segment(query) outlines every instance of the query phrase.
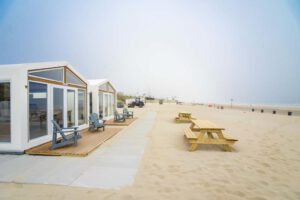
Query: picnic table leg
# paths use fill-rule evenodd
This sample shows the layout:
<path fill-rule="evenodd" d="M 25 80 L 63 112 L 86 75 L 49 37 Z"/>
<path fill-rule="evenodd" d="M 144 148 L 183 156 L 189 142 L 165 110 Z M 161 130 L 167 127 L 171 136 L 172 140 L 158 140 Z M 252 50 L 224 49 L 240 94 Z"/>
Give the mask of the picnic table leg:
<path fill-rule="evenodd" d="M 225 139 L 225 138 L 221 130 L 217 130 L 219 131 L 216 131 L 217 136 L 218 134 L 219 139 Z M 231 148 L 229 144 L 224 144 L 223 147 L 224 151 L 226 151 L 230 152 L 231 150 Z"/>
<path fill-rule="evenodd" d="M 222 145 L 224 146 L 224 151 L 226 151 L 230 152 L 231 151 L 231 147 L 227 144 Z"/>
<path fill-rule="evenodd" d="M 221 130 L 217 130 L 216 133 L 217 134 L 219 139 L 225 139 Z"/>
<path fill-rule="evenodd" d="M 213 134 L 212 136 L 212 132 L 207 132 L 209 140 L 210 139 L 214 139 Z"/>
<path fill-rule="evenodd" d="M 196 141 L 193 141 L 196 143 L 192 143 L 189 149 L 189 151 L 195 151 L 197 148 L 201 140 L 203 140 L 205 133 L 205 131 L 201 130 L 198 137 Z"/>
<path fill-rule="evenodd" d="M 195 151 L 197 149 L 198 145 L 197 143 L 192 143 L 189 149 L 189 151 Z"/>

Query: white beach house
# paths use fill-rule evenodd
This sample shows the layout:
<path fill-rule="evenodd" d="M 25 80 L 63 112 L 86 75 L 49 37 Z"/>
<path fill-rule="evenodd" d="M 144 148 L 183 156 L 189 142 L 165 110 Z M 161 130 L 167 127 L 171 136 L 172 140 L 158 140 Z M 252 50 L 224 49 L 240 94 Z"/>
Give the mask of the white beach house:
<path fill-rule="evenodd" d="M 116 109 L 116 90 L 112 83 L 109 80 L 105 79 L 97 79 L 95 80 L 89 80 L 89 89 L 90 109 L 90 113 L 96 113 L 98 114 L 100 118 L 106 119 L 110 119 L 114 117 L 114 109 Z"/>
<path fill-rule="evenodd" d="M 41 144 L 51 140 L 53 130 L 51 120 L 54 119 L 63 127 L 79 126 L 80 130 L 88 127 L 88 122 L 87 118 L 88 110 L 88 98 L 87 94 L 88 88 L 88 83 L 79 73 L 75 71 L 71 65 L 66 62 L 50 62 L 48 63 L 36 63 L 24 64 L 0 65 L 0 152 L 22 152 L 27 149 Z"/>

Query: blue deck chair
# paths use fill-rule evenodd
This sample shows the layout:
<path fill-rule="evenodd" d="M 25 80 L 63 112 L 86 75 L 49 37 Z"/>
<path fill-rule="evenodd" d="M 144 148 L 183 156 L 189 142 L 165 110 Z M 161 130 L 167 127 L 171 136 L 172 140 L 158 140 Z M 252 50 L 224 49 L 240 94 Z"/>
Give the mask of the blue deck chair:
<path fill-rule="evenodd" d="M 77 144 L 77 140 L 81 138 L 80 133 L 79 135 L 78 127 L 66 128 L 61 128 L 54 119 L 53 121 L 52 119 L 53 127 L 53 131 L 52 144 L 51 148 L 52 150 L 58 148 L 68 145 L 72 144 L 76 145 Z M 62 138 L 60 139 L 57 138 L 58 134 L 60 134 Z M 72 134 L 65 135 L 65 133 L 70 133 Z"/>
<path fill-rule="evenodd" d="M 120 114 L 116 111 L 118 110 L 114 110 L 114 121 L 119 122 L 124 122 L 125 120 L 125 118 L 123 114 Z"/>
<path fill-rule="evenodd" d="M 97 130 L 97 132 L 99 128 L 103 128 L 103 132 L 105 129 L 104 121 L 103 120 L 99 120 L 99 119 L 96 113 L 93 113 L 91 114 L 89 120 L 90 118 L 89 126 L 89 130 Z"/>
<path fill-rule="evenodd" d="M 126 109 L 125 107 L 123 110 L 123 115 L 127 118 L 131 117 L 132 119 L 133 117 L 133 111 L 128 111 L 127 107 Z"/>

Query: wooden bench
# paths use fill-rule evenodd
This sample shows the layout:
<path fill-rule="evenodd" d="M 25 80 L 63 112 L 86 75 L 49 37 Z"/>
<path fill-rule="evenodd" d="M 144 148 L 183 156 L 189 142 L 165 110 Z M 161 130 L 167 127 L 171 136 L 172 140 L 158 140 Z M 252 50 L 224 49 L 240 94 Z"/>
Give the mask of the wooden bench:
<path fill-rule="evenodd" d="M 188 139 L 196 140 L 197 138 L 196 134 L 188 127 L 184 129 L 185 137 Z"/>
<path fill-rule="evenodd" d="M 232 137 L 227 133 L 225 133 L 227 134 L 223 133 L 224 138 L 228 141 L 232 141 L 233 143 L 237 141 L 239 140 L 235 139 Z"/>

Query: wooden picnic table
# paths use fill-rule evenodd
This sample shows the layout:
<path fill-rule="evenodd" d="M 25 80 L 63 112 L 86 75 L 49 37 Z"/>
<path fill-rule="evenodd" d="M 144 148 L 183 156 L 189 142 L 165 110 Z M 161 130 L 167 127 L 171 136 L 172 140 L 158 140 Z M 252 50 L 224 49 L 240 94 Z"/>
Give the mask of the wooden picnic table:
<path fill-rule="evenodd" d="M 182 111 L 180 113 L 179 111 L 179 116 L 187 116 L 187 117 L 191 116 L 191 113 L 190 112 Z"/>
<path fill-rule="evenodd" d="M 189 151 L 195 151 L 197 148 L 199 144 L 219 144 L 223 145 L 224 149 L 224 151 L 231 151 L 231 147 L 228 145 L 231 145 L 238 140 L 230 138 L 228 135 L 224 136 L 223 130 L 225 130 L 225 128 L 217 126 L 217 125 L 207 120 L 196 120 L 194 119 L 190 121 L 192 122 L 190 126 L 185 129 L 184 128 L 185 135 L 191 145 L 189 149 Z M 214 132 L 217 135 L 213 135 Z"/>
<path fill-rule="evenodd" d="M 189 122 L 193 119 L 195 118 L 192 118 L 192 114 L 189 112 L 181 111 L 183 112 L 179 112 L 177 117 L 175 117 L 175 122 Z"/>

